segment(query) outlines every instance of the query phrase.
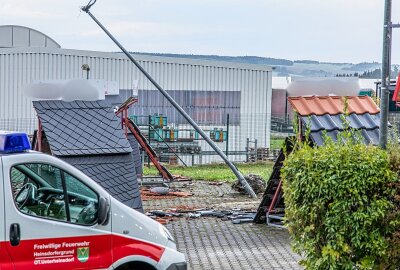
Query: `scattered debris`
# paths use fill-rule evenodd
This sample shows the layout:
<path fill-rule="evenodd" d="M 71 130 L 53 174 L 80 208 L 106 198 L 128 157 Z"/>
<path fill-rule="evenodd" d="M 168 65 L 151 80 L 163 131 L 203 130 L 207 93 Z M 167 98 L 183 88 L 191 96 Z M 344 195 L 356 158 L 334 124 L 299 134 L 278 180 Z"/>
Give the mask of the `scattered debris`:
<path fill-rule="evenodd" d="M 183 183 L 181 187 L 184 188 L 190 187 L 194 185 L 194 183 L 193 182 L 189 182 L 187 183 Z"/>
<path fill-rule="evenodd" d="M 193 195 L 193 193 L 176 190 L 177 191 L 172 191 L 168 188 L 164 187 L 155 187 L 150 189 L 144 188 L 140 190 L 141 194 L 142 200 L 163 199 L 171 199 L 174 197 L 188 197 Z"/>
<path fill-rule="evenodd" d="M 160 218 L 158 217 L 153 219 L 155 220 L 163 225 L 165 225 L 172 221 L 176 220 L 175 219 L 170 217 L 164 218 Z"/>
<path fill-rule="evenodd" d="M 198 218 L 202 215 L 201 214 L 197 213 L 188 213 L 188 218 Z"/>
<path fill-rule="evenodd" d="M 191 181 L 193 180 L 191 178 L 180 175 L 173 175 L 174 179 L 174 181 L 178 182 Z"/>
<path fill-rule="evenodd" d="M 215 186 L 220 186 L 225 182 L 220 182 L 222 181 L 218 182 L 210 182 L 207 184 Z"/>
<path fill-rule="evenodd" d="M 173 192 L 169 192 L 169 195 L 179 197 L 186 197 L 193 196 L 193 193 L 186 192 L 182 191 L 175 191 Z"/>
<path fill-rule="evenodd" d="M 152 187 L 151 189 L 150 187 L 150 192 L 159 194 L 160 195 L 167 195 L 169 192 L 169 188 L 165 187 Z"/>
<path fill-rule="evenodd" d="M 234 224 L 250 223 L 254 220 L 256 213 L 254 212 L 252 213 L 239 214 L 235 216 L 231 219 Z"/>
<path fill-rule="evenodd" d="M 256 211 L 247 211 L 239 209 L 225 210 L 203 209 L 196 209 L 192 207 L 181 206 L 173 209 L 160 210 L 156 210 L 148 212 L 147 215 L 163 224 L 163 222 L 168 222 L 176 220 L 178 218 L 190 218 L 190 219 L 203 217 L 205 218 L 209 217 L 220 218 L 224 220 L 231 220 L 234 224 L 251 223 L 256 215 Z"/>
<path fill-rule="evenodd" d="M 254 174 L 249 174 L 244 177 L 253 190 L 256 194 L 259 194 L 264 192 L 266 188 L 266 182 L 261 176 Z M 243 194 L 247 194 L 246 190 L 243 187 L 239 181 L 237 180 L 232 184 L 232 188 L 239 192 Z"/>
<path fill-rule="evenodd" d="M 180 205 L 176 206 L 174 207 L 176 208 L 171 208 L 166 211 L 173 211 L 179 213 L 185 213 L 199 211 L 203 209 L 203 208 L 195 206 Z"/>
<path fill-rule="evenodd" d="M 155 210 L 156 211 L 151 211 L 150 214 L 157 217 L 180 217 L 184 215 L 180 213 L 178 213 L 165 211 Z"/>

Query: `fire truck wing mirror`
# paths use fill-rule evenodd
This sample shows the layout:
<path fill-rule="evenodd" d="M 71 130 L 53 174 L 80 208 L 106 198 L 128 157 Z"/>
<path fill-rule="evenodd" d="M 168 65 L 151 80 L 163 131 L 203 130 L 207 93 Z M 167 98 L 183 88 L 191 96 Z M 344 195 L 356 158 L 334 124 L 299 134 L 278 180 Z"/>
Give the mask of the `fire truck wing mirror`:
<path fill-rule="evenodd" d="M 98 220 L 98 224 L 103 225 L 107 225 L 109 220 L 110 212 L 110 205 L 107 199 L 103 197 L 100 197 L 99 201 Z"/>

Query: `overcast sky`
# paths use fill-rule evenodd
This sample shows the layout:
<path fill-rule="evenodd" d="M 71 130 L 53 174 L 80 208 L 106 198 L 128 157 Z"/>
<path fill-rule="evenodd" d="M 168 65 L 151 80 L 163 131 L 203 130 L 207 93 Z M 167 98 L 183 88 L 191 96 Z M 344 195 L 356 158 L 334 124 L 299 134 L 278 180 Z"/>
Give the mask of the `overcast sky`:
<path fill-rule="evenodd" d="M 129 51 L 177 53 L 230 55 L 250 55 L 298 60 L 303 59 L 337 62 L 346 62 L 381 61 L 383 13 L 384 0 L 167 0 L 98 0 L 92 11 L 95 15 L 123 44 Z M 0 0 L 0 25 L 8 24 L 23 25 L 39 30 L 53 38 L 65 48 L 106 51 L 119 50 L 88 16 L 80 11 L 79 7 L 88 2 L 79 0 Z M 393 63 L 400 63 L 400 28 L 394 31 L 393 52 Z M 393 23 L 400 22 L 400 1 L 393 1 Z"/>

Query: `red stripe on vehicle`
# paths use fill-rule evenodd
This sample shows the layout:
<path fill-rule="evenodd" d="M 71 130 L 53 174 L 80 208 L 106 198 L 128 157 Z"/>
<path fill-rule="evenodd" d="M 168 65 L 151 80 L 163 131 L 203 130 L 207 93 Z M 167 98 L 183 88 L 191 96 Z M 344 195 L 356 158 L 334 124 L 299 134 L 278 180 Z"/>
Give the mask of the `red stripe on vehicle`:
<path fill-rule="evenodd" d="M 5 242 L 0 242 L 0 269 L 3 270 L 13 270 L 14 268 L 10 257 L 6 250 L 6 246 Z"/>
<path fill-rule="evenodd" d="M 6 254 L 6 248 L 11 258 L 16 270 L 21 269 L 41 269 L 45 270 L 52 269 L 62 270 L 79 269 L 96 269 L 109 268 L 115 262 L 125 257 L 134 255 L 147 257 L 159 263 L 165 248 L 154 244 L 131 238 L 115 235 L 107 234 L 109 235 L 84 236 L 28 240 L 22 240 L 19 245 L 14 247 L 8 242 L 0 243 L 0 254 Z M 1 255 L 0 264 L 1 270 L 5 269 L 10 263 L 4 255 Z"/>
<path fill-rule="evenodd" d="M 138 255 L 147 257 L 157 262 L 159 262 L 163 253 L 165 248 L 154 244 L 148 243 L 125 237 L 116 235 L 113 235 L 112 239 L 113 243 L 113 257 L 114 255 L 113 261 L 115 262 L 122 258 L 132 255 Z"/>

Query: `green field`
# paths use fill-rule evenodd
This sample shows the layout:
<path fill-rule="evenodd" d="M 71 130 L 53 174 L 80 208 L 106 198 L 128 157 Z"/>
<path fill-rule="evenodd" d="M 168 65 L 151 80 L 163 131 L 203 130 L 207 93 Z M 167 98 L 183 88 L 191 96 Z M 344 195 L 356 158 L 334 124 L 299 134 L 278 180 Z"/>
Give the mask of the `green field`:
<path fill-rule="evenodd" d="M 210 164 L 206 165 L 201 165 L 188 167 L 180 166 L 166 166 L 171 173 L 175 175 L 180 175 L 191 178 L 195 180 L 218 181 L 232 181 L 237 180 L 235 176 L 227 165 L 223 164 Z M 267 181 L 272 171 L 273 163 L 271 162 L 263 162 L 261 163 L 242 163 L 236 164 L 240 172 L 244 175 L 251 174 L 249 173 L 256 174 L 261 176 Z M 157 170 L 152 165 L 150 168 L 145 166 L 144 169 L 144 176 L 154 175 L 158 174 Z"/>

